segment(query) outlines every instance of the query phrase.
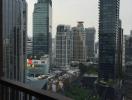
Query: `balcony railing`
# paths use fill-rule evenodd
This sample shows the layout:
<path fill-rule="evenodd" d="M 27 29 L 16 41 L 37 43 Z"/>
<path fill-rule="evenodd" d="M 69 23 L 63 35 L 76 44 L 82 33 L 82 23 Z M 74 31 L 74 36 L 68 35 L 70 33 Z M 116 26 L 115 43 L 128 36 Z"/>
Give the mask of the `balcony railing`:
<path fill-rule="evenodd" d="M 1 78 L 0 81 L 0 100 L 73 100 L 71 99 L 66 97 L 58 94 L 43 90 L 35 89 L 32 88 L 28 86 L 23 83 L 18 82 L 4 78 Z"/>

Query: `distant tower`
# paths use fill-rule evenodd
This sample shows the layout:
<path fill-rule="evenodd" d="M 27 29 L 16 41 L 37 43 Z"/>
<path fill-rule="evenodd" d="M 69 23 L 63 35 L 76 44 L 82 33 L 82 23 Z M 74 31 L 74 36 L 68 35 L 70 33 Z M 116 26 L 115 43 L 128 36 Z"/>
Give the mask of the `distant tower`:
<path fill-rule="evenodd" d="M 69 66 L 71 59 L 71 52 L 72 54 L 71 46 L 72 42 L 71 44 L 71 37 L 70 26 L 64 25 L 58 25 L 57 27 L 56 42 L 56 67 L 58 67 L 62 68 L 62 69 L 67 67 L 68 64 Z"/>
<path fill-rule="evenodd" d="M 55 62 L 56 56 L 56 38 L 53 38 L 52 41 L 52 56 L 51 54 L 52 58 L 52 63 L 51 61 L 52 66 L 55 66 L 56 60 Z"/>
<path fill-rule="evenodd" d="M 79 21 L 77 27 L 73 27 L 71 31 L 72 31 L 73 39 L 73 58 L 72 59 L 73 61 L 84 62 L 86 61 L 86 47 L 85 40 L 86 36 L 84 28 L 83 23 L 81 20 L 80 23 Z"/>
<path fill-rule="evenodd" d="M 32 49 L 33 45 L 32 47 L 33 42 L 31 37 L 28 37 L 27 42 L 27 58 L 31 58 L 32 56 Z"/>
<path fill-rule="evenodd" d="M 98 60 L 99 52 L 99 42 L 96 42 L 95 45 L 95 58 L 97 58 Z"/>
<path fill-rule="evenodd" d="M 86 35 L 86 48 L 87 60 L 91 61 L 95 60 L 93 59 L 95 56 L 95 32 L 96 32 L 95 28 L 87 28 L 85 29 Z"/>
<path fill-rule="evenodd" d="M 125 56 L 124 53 L 124 47 L 123 49 L 124 45 L 123 38 L 123 33 L 122 22 L 123 21 L 119 20 L 119 30 L 117 38 L 117 58 L 118 56 L 117 60 L 118 64 L 117 62 L 117 75 L 118 79 L 120 77 L 122 77 L 123 71 L 122 73 L 123 70 L 124 65 L 125 67 L 125 63 L 124 59 L 125 61 L 124 56 Z"/>
<path fill-rule="evenodd" d="M 132 37 L 132 29 L 130 32 L 130 33 Z"/>
<path fill-rule="evenodd" d="M 39 57 L 46 55 L 44 54 L 48 55 L 46 54 L 50 55 L 52 48 L 52 0 L 37 0 L 39 1 L 35 4 L 34 8 L 33 17 L 33 56 L 39 59 L 41 58 Z"/>

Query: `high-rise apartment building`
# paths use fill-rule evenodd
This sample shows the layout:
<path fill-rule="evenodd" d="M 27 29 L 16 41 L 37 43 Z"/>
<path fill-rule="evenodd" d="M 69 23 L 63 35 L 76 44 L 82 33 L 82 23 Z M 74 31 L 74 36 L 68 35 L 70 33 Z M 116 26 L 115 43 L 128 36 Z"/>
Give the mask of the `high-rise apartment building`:
<path fill-rule="evenodd" d="M 67 67 L 70 63 L 71 59 L 72 55 L 71 57 L 72 53 L 72 49 L 71 46 L 72 48 L 71 44 L 72 46 L 71 39 L 72 41 L 71 37 L 72 39 L 71 35 L 70 26 L 66 25 L 58 25 L 57 27 L 56 42 L 56 67 L 64 68 L 68 68 Z"/>
<path fill-rule="evenodd" d="M 26 64 L 26 48 L 27 24 L 27 9 L 26 11 L 27 5 L 25 0 L 1 0 L 0 3 L 1 6 L 0 11 L 1 14 L 0 19 L 0 55 L 0 63 L 1 65 L 0 70 L 0 74 L 5 77 L 14 80 L 24 82 L 24 67 Z"/>
<path fill-rule="evenodd" d="M 49 55 L 50 55 L 52 48 L 52 0 L 38 0 L 38 2 L 34 5 L 33 20 L 33 56 L 39 59 L 40 57 L 48 54 Z"/>
<path fill-rule="evenodd" d="M 73 46 L 72 45 L 73 49 L 73 55 L 72 60 L 74 61 L 85 62 L 86 60 L 86 43 L 85 45 L 86 41 L 85 43 L 86 37 L 85 30 L 83 24 L 83 22 L 82 21 L 78 22 L 78 23 L 77 27 L 73 27 L 71 31 L 72 32 Z"/>
<path fill-rule="evenodd" d="M 93 59 L 95 56 L 95 32 L 96 32 L 95 28 L 87 28 L 85 29 L 86 35 L 86 48 L 87 60 L 92 61 L 93 61 Z"/>

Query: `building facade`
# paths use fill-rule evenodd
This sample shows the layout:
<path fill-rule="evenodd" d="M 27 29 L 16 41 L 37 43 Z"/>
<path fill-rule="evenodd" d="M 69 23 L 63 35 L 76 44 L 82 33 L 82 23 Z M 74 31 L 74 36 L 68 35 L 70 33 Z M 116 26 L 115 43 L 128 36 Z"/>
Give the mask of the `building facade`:
<path fill-rule="evenodd" d="M 87 60 L 89 61 L 93 61 L 93 60 L 95 56 L 95 32 L 96 32 L 95 28 L 87 28 L 85 29 L 86 35 L 86 48 Z"/>
<path fill-rule="evenodd" d="M 125 70 L 126 68 L 125 73 L 124 87 L 125 96 L 124 100 L 132 100 L 132 62 L 130 61 L 131 62 L 127 62 L 126 65 Z"/>
<path fill-rule="evenodd" d="M 71 40 L 71 35 L 70 26 L 66 25 L 58 25 L 57 27 L 56 42 L 56 67 L 68 68 L 66 67 L 70 64 L 72 52 L 71 45 L 72 43 L 71 42 L 72 38 Z"/>
<path fill-rule="evenodd" d="M 27 15 L 28 17 L 27 9 L 28 5 L 26 1 L 27 0 L 22 0 L 23 2 L 23 47 L 24 61 L 24 69 L 27 64 L 27 49 L 26 51 L 27 47 Z M 24 70 L 24 79 L 25 79 L 25 68 Z M 24 80 L 24 81 L 25 81 L 25 80 Z"/>
<path fill-rule="evenodd" d="M 56 38 L 53 38 L 52 41 L 52 68 L 55 67 L 56 61 Z"/>
<path fill-rule="evenodd" d="M 40 57 L 46 55 L 44 54 L 48 55 L 46 54 L 50 55 L 52 48 L 52 0 L 38 0 L 38 2 L 34 5 L 33 20 L 33 56 L 39 59 Z"/>
<path fill-rule="evenodd" d="M 33 57 L 32 56 L 32 51 L 33 43 L 32 38 L 28 38 L 27 41 L 27 58 Z"/>
<path fill-rule="evenodd" d="M 118 97 L 120 97 L 119 89 L 120 91 L 119 85 L 120 81 L 118 80 L 119 76 L 118 78 L 119 70 L 118 72 L 119 66 L 118 67 L 119 61 L 119 59 L 118 61 L 119 55 L 119 44 L 120 39 L 119 38 L 120 34 L 119 29 L 119 12 L 120 0 L 99 0 L 99 75 L 99 90 L 100 90 L 99 94 L 102 99 L 103 100 L 118 100 Z"/>
<path fill-rule="evenodd" d="M 27 27 L 27 22 L 26 24 L 27 18 L 27 4 L 25 0 L 11 0 L 13 1 L 7 0 L 1 0 L 1 5 L 0 7 L 2 7 L 0 13 L 1 13 L 0 22 L 0 36 L 1 43 L 0 41 L 1 49 L 0 47 L 1 51 L 0 57 L 1 59 L 1 67 L 0 71 L 2 71 L 2 76 L 3 76 L 10 79 L 18 81 L 24 82 L 24 67 L 26 64 L 26 45 Z"/>
<path fill-rule="evenodd" d="M 132 51 L 131 53 L 132 49 L 132 34 L 130 32 L 130 35 L 126 35 L 124 36 L 125 40 L 125 63 L 132 61 Z"/>
<path fill-rule="evenodd" d="M 119 29 L 119 2 L 121 1 L 117 0 L 100 0 L 99 3 L 99 7 L 100 11 L 99 16 L 99 78 L 102 79 L 106 80 L 111 79 L 115 79 L 116 77 L 116 69 L 115 71 L 116 67 L 117 55 L 116 49 L 117 51 L 117 40 Z"/>
<path fill-rule="evenodd" d="M 129 48 L 130 42 L 129 44 L 130 36 L 128 35 L 124 35 L 125 47 L 125 64 L 130 61 L 131 57 L 130 59 L 129 52 Z"/>
<path fill-rule="evenodd" d="M 99 56 L 99 42 L 96 42 L 95 45 L 95 58 L 98 58 Z"/>
<path fill-rule="evenodd" d="M 130 35 L 126 35 L 124 36 L 125 44 L 125 69 L 124 67 L 125 71 L 125 76 L 123 85 L 125 94 L 125 96 L 124 100 L 131 100 L 132 98 L 132 94 L 131 96 L 132 92 L 131 89 L 132 91 L 132 73 L 131 75 L 132 71 L 132 51 L 131 53 L 132 49 L 132 33 L 130 30 Z"/>
<path fill-rule="evenodd" d="M 86 37 L 85 30 L 84 29 L 83 22 L 80 21 L 80 23 L 79 21 L 77 27 L 73 27 L 71 31 L 72 33 L 72 37 L 73 43 L 72 41 L 73 47 L 72 45 L 73 50 L 72 48 L 73 52 L 73 53 L 72 57 L 73 55 L 72 59 L 73 61 L 84 62 L 86 61 L 86 43 L 85 45 L 86 41 L 85 43 Z"/>
<path fill-rule="evenodd" d="M 1 64 L 0 71 L 0 77 L 4 75 L 4 74 L 3 67 L 4 69 L 3 62 L 4 64 L 3 59 L 3 0 L 1 0 L 0 3 L 0 66 Z"/>
<path fill-rule="evenodd" d="M 123 46 L 124 48 L 124 41 L 123 37 L 124 39 L 123 34 L 122 22 L 123 21 L 119 20 L 119 30 L 117 38 L 117 63 L 118 61 L 117 68 L 117 75 L 118 79 L 120 77 L 122 77 L 123 73 L 123 68 L 125 65 L 125 60 L 124 55 L 125 57 L 124 52 L 125 52 Z"/>

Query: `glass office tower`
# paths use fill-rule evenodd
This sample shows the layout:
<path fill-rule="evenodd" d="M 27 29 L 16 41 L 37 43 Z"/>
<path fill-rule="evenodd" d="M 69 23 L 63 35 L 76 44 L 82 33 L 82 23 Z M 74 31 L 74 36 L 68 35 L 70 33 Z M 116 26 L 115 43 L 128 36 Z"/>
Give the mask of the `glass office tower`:
<path fill-rule="evenodd" d="M 37 0 L 39 1 L 35 4 L 34 8 L 33 17 L 33 56 L 38 58 L 39 59 L 40 57 L 45 55 L 46 54 L 50 54 L 51 52 L 52 36 L 51 32 L 52 34 L 52 1 L 50 0 Z"/>
<path fill-rule="evenodd" d="M 98 84 L 99 84 L 98 90 L 99 95 L 101 98 L 101 100 L 121 100 L 121 93 L 120 86 L 119 82 L 120 84 L 119 71 L 120 66 L 119 65 L 120 61 L 118 60 L 121 56 L 118 55 L 121 54 L 117 52 L 121 51 L 117 48 L 120 48 L 120 43 L 118 42 L 121 42 L 119 38 L 122 38 L 120 37 L 119 26 L 119 6 L 120 0 L 99 0 L 99 80 Z"/>
<path fill-rule="evenodd" d="M 118 48 L 117 44 L 119 29 L 119 4 L 120 0 L 99 0 L 99 13 L 100 11 L 99 16 L 99 79 L 106 80 L 112 79 L 112 80 L 116 78 L 116 72 L 117 62 L 118 64 L 117 59 L 117 46 Z"/>

